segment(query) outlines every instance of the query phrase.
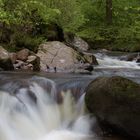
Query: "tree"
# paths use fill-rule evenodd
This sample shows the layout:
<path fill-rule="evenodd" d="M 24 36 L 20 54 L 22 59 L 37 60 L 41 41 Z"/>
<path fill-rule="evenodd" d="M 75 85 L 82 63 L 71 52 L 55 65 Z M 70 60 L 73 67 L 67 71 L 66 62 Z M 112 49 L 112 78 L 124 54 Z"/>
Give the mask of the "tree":
<path fill-rule="evenodd" d="M 140 1 L 138 0 L 128 1 L 130 0 L 70 0 L 0 0 L 0 28 L 0 37 L 8 31 L 6 38 L 11 41 L 11 37 L 15 40 L 16 33 L 20 34 L 25 33 L 23 38 L 21 35 L 21 39 L 26 39 L 26 41 L 23 40 L 22 42 L 32 42 L 32 38 L 28 40 L 28 37 L 39 38 L 40 36 L 47 39 L 48 34 L 50 34 L 49 27 L 54 28 L 59 26 L 65 32 L 71 32 L 93 41 L 94 43 L 99 42 L 99 46 L 103 41 L 103 44 L 121 42 L 132 42 L 132 44 L 140 41 Z M 55 25 L 57 26 L 50 26 Z M 31 35 L 34 34 L 34 36 Z"/>
<path fill-rule="evenodd" d="M 106 0 L 106 21 L 108 25 L 111 25 L 112 23 L 112 8 L 113 10 L 112 5 L 112 0 Z"/>

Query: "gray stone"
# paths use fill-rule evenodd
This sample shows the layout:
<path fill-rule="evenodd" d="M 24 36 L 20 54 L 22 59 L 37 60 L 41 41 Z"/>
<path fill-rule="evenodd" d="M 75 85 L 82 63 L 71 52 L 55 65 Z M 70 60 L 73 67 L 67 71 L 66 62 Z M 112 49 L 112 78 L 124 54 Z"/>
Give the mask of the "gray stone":
<path fill-rule="evenodd" d="M 41 63 L 41 68 L 42 70 L 46 70 L 46 66 L 52 67 L 53 68 L 55 67 L 59 69 L 59 68 L 63 70 L 68 70 L 75 67 L 75 65 L 80 63 L 81 60 L 84 63 L 92 63 L 92 57 L 89 56 L 84 54 L 81 54 L 73 49 L 60 42 L 56 41 L 52 41 L 54 42 L 48 42 L 44 44 L 40 45 L 40 46 L 38 50 L 37 56 L 40 57 Z"/>
<path fill-rule="evenodd" d="M 89 111 L 95 115 L 100 121 L 102 124 L 106 124 L 114 130 L 121 134 L 130 136 L 140 139 L 140 132 L 139 134 L 140 126 L 140 85 L 128 79 L 117 76 L 113 77 L 102 77 L 98 78 L 92 82 L 90 84 L 87 88 L 86 93 L 85 99 L 86 105 Z"/>
<path fill-rule="evenodd" d="M 82 51 L 86 51 L 90 48 L 89 47 L 88 43 L 83 40 L 82 38 L 75 36 L 73 42 L 73 46 L 74 46 Z"/>
<path fill-rule="evenodd" d="M 90 48 L 87 42 L 85 41 L 81 38 L 70 33 L 65 33 L 65 39 L 66 43 L 72 47 L 81 51 L 86 51 Z"/>

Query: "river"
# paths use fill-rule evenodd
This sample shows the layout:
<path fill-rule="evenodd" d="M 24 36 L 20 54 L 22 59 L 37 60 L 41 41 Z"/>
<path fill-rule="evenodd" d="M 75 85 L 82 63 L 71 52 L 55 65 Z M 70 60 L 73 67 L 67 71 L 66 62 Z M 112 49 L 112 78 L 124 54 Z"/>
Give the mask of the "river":
<path fill-rule="evenodd" d="M 124 56 L 123 54 L 109 54 L 97 52 L 95 54 L 99 63 L 99 66 L 96 66 L 91 74 L 79 74 L 57 73 L 50 73 L 12 72 L 0 72 L 0 140 L 127 140 L 118 136 L 102 137 L 102 132 L 98 125 L 96 118 L 90 116 L 87 112 L 85 108 L 84 101 L 85 89 L 90 82 L 96 78 L 100 76 L 112 76 L 117 75 L 125 77 L 140 83 L 140 68 L 139 64 L 134 61 L 130 62 L 120 60 L 120 58 Z"/>

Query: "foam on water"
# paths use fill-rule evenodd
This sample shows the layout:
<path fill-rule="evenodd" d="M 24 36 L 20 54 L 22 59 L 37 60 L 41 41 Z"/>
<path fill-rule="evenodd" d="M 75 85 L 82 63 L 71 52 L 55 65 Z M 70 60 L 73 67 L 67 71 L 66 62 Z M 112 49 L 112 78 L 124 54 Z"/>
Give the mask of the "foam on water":
<path fill-rule="evenodd" d="M 67 93 L 62 93 L 63 99 L 63 103 L 58 105 L 52 96 L 43 88 L 35 82 L 31 82 L 33 83 L 29 86 L 30 91 L 31 91 L 36 95 L 37 99 L 36 103 L 33 102 L 28 96 L 28 89 L 24 88 L 19 89 L 19 93 L 14 96 L 12 96 L 8 93 L 1 91 L 0 94 L 0 140 L 81 140 L 85 139 L 87 140 L 90 136 L 91 138 L 90 126 L 91 128 L 92 120 L 88 117 L 90 116 L 84 116 L 84 112 L 80 110 L 84 108 L 78 109 L 79 107 L 71 95 L 72 94 L 68 91 Z M 92 135 L 93 137 L 93 132 Z"/>
<path fill-rule="evenodd" d="M 140 69 L 140 67 L 136 61 L 127 61 L 121 60 L 116 57 L 107 56 L 107 55 L 99 53 L 95 54 L 95 55 L 99 64 L 98 68 L 118 68 L 116 69 L 121 68 L 137 69 Z"/>

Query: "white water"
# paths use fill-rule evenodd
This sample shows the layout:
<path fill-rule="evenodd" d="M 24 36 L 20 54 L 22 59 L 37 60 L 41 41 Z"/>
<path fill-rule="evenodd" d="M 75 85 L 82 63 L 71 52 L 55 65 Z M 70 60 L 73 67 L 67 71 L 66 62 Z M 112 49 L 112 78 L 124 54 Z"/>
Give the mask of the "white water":
<path fill-rule="evenodd" d="M 118 68 L 116 69 L 121 68 L 137 69 L 140 69 L 140 67 L 136 61 L 127 61 L 121 60 L 116 57 L 107 56 L 107 55 L 99 53 L 95 54 L 95 55 L 99 64 L 98 68 Z"/>
<path fill-rule="evenodd" d="M 91 124 L 94 122 L 89 117 L 84 115 L 82 104 L 81 105 L 79 110 L 79 107 L 78 107 L 80 103 L 75 103 L 74 99 L 71 97 L 71 93 L 69 91 L 66 93 L 62 93 L 63 99 L 63 103 L 59 105 L 56 102 L 44 89 L 36 83 L 34 81 L 29 87 L 30 91 L 31 91 L 35 94 L 37 98 L 37 102 L 35 104 L 27 95 L 27 89 L 22 87 L 19 91 L 19 95 L 18 93 L 17 96 L 12 96 L 8 93 L 1 91 L 0 94 L 0 140 L 83 140 L 83 139 L 87 140 L 92 137 L 93 137 L 93 132 L 92 131 L 92 136 L 90 130 Z M 92 140 L 96 139 L 92 138 Z"/>

